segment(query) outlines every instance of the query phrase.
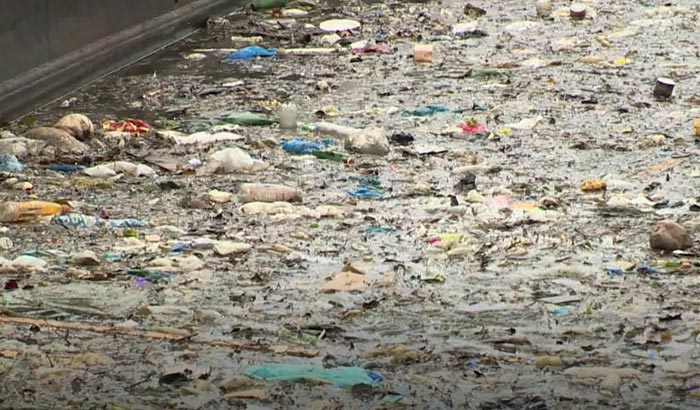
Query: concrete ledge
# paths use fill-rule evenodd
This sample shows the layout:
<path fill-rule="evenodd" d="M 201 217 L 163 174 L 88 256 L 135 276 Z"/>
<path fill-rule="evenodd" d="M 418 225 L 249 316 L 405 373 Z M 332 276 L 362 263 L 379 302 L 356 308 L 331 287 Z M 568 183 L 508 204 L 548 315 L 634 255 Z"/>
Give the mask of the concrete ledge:
<path fill-rule="evenodd" d="M 132 20 L 127 22 L 128 27 L 103 36 L 114 15 L 103 10 L 113 6 L 122 8 L 131 1 L 117 0 L 85 1 L 69 0 L 70 3 L 79 3 L 86 9 L 81 12 L 81 18 L 86 18 L 92 10 L 94 15 L 89 24 L 78 24 L 72 21 L 73 31 L 80 32 L 79 41 L 86 45 L 70 48 L 70 42 L 76 43 L 76 37 L 56 34 L 63 43 L 56 45 L 48 24 L 42 25 L 42 13 L 38 12 L 29 17 L 37 20 L 30 30 L 17 23 L 0 20 L 0 39 L 0 56 L 16 55 L 25 58 L 6 59 L 2 63 L 9 65 L 0 74 L 20 73 L 9 78 L 0 78 L 0 100 L 0 121 L 7 121 L 21 116 L 37 105 L 48 102 L 70 91 L 150 53 L 191 32 L 204 23 L 209 16 L 222 13 L 246 3 L 240 0 L 173 0 L 167 0 L 171 11 L 163 12 L 155 6 L 161 1 L 138 1 L 134 9 L 126 10 L 127 15 L 147 17 L 144 21 Z M 18 0 L 34 4 L 38 11 L 59 0 Z M 65 13 L 75 12 L 68 7 L 61 17 L 65 25 Z M 46 46 L 48 52 L 37 55 L 42 46 Z M 57 49 L 66 50 L 62 55 L 55 56 Z M 150 8 L 140 15 L 139 7 Z M 92 30 L 94 39 L 83 30 Z M 23 68 L 22 64 L 35 64 L 29 68 Z M 46 60 L 36 67 L 37 60 Z M 40 44 L 20 44 L 24 41 Z M 24 29 L 25 36 L 17 35 Z M 100 18 L 111 20 L 100 22 Z"/>

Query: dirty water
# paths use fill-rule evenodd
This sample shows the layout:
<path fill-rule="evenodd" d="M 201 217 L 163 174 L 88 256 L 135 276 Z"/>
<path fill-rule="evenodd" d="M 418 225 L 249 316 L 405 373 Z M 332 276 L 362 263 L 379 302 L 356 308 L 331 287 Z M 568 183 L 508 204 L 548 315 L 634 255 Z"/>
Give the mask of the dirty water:
<path fill-rule="evenodd" d="M 277 143 L 290 137 L 316 139 L 309 131 L 285 132 L 275 126 L 234 128 L 245 140 L 206 148 L 175 145 L 154 134 L 115 139 L 97 132 L 90 154 L 69 161 L 90 165 L 116 159 L 153 165 L 158 176 L 105 181 L 48 171 L 45 166 L 68 159 L 30 158 L 19 179 L 35 185 L 30 193 L 7 190 L 4 198 L 66 200 L 82 214 L 147 220 L 150 227 L 133 229 L 65 228 L 51 222 L 6 226 L 4 235 L 12 241 L 1 253 L 10 260 L 25 253 L 48 261 L 45 269 L 0 274 L 5 286 L 0 314 L 0 408 L 62 408 L 313 409 L 414 407 L 427 409 L 696 408 L 698 404 L 698 267 L 697 248 L 666 255 L 650 250 L 647 237 L 658 220 L 676 219 L 697 237 L 700 225 L 696 212 L 697 147 L 691 121 L 700 116 L 699 61 L 694 47 L 700 9 L 694 2 L 587 1 L 588 17 L 580 22 L 569 18 L 568 3 L 554 1 L 553 18 L 536 17 L 534 1 L 470 2 L 486 12 L 475 20 L 465 2 L 439 2 L 348 2 L 341 6 L 323 3 L 288 29 L 284 23 L 252 24 L 273 19 L 269 11 L 230 16 L 234 28 L 203 32 L 77 92 L 69 108 L 47 107 L 8 128 L 19 136 L 31 125 L 50 124 L 68 112 L 85 113 L 99 129 L 102 119 L 139 118 L 162 130 L 209 131 L 226 112 L 254 111 L 274 115 L 276 102 L 297 104 L 302 123 L 330 122 L 359 128 L 382 127 L 390 137 L 405 132 L 415 138 L 405 146 L 394 143 L 388 156 L 352 155 L 343 163 L 285 153 Z M 363 24 L 351 39 L 390 45 L 389 53 L 280 56 L 223 64 L 219 48 L 236 48 L 229 36 L 270 34 L 257 45 L 277 48 L 320 47 L 318 30 L 302 27 L 335 17 L 355 18 Z M 306 364 L 329 368 L 359 366 L 382 375 L 381 383 L 342 388 L 315 382 L 267 382 L 244 377 L 249 366 L 268 363 Z M 252 181 L 300 187 L 306 208 L 332 206 L 339 212 L 329 217 L 291 214 L 252 215 L 241 212 L 240 185 Z M 272 166 L 256 174 L 197 175 L 169 172 L 147 161 L 152 155 L 182 167 L 226 146 L 238 146 Z M 330 277 L 344 270 L 360 273 L 371 284 L 353 292 L 321 292 Z M 144 285 L 133 276 L 162 257 L 186 257 Z M 190 203 L 213 189 L 234 193 L 234 201 L 196 210 Z M 652 94 L 656 77 L 671 77 L 677 83 L 673 99 L 659 102 Z M 250 251 L 219 256 L 205 242 L 228 240 L 251 245 Z M 432 63 L 413 62 L 413 42 L 434 44 Z M 454 24 L 473 21 L 486 34 L 463 38 L 451 34 Z M 86 249 L 96 253 L 97 266 L 74 266 L 69 256 Z M 380 198 L 356 199 L 347 193 L 361 186 L 380 189 Z M 422 117 L 403 114 L 424 106 L 442 106 L 449 110 Z M 605 180 L 608 189 L 584 193 L 579 186 L 589 180 Z M 457 127 L 471 120 L 486 130 L 470 134 Z M 473 193 L 458 186 L 474 174 Z M 206 55 L 200 62 L 184 58 L 195 51 Z M 330 147 L 345 153 L 342 142 Z"/>

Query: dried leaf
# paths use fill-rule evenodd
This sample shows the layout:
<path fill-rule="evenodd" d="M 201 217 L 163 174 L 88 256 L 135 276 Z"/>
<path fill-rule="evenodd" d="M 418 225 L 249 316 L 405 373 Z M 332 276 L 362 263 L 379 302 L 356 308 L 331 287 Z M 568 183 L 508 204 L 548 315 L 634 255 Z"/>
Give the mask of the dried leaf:
<path fill-rule="evenodd" d="M 261 389 L 251 389 L 247 390 L 243 390 L 226 394 L 225 397 L 227 399 L 251 399 L 264 400 L 267 396 L 265 390 Z"/>
<path fill-rule="evenodd" d="M 372 280 L 363 275 L 351 272 L 341 272 L 333 276 L 331 280 L 323 284 L 320 288 L 321 292 L 334 292 L 338 291 L 353 292 L 357 292 L 365 290 L 372 284 Z"/>
<path fill-rule="evenodd" d="M 685 158 L 669 158 L 669 159 L 659 162 L 651 166 L 647 169 L 649 173 L 656 174 L 664 172 L 669 170 L 685 161 Z"/>
<path fill-rule="evenodd" d="M 607 184 L 605 181 L 599 180 L 591 180 L 583 182 L 580 186 L 580 189 L 585 192 L 599 191 L 604 190 L 607 188 Z"/>

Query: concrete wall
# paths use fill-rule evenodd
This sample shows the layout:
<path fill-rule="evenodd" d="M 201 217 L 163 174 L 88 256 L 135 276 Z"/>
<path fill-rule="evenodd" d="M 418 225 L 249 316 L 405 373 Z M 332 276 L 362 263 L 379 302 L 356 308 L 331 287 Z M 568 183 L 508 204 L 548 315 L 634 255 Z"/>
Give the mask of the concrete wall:
<path fill-rule="evenodd" d="M 0 118 L 9 119 L 23 113 L 33 105 L 50 100 L 79 85 L 143 55 L 202 24 L 209 15 L 223 12 L 243 4 L 242 0 L 0 0 Z"/>

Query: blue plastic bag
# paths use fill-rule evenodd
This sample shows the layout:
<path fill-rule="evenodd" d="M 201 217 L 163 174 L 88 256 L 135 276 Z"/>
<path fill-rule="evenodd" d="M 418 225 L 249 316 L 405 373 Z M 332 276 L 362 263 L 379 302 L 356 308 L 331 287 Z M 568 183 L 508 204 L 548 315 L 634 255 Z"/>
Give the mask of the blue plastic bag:
<path fill-rule="evenodd" d="M 448 112 L 451 110 L 447 107 L 436 105 L 429 105 L 427 106 L 421 107 L 414 110 L 408 110 L 404 111 L 403 116 L 427 116 L 439 113 Z"/>
<path fill-rule="evenodd" d="M 24 169 L 24 165 L 21 163 L 17 157 L 11 154 L 7 153 L 2 153 L 0 156 L 0 171 L 5 172 L 20 172 Z"/>
<path fill-rule="evenodd" d="M 66 165 L 59 164 L 55 165 L 52 165 L 48 167 L 49 170 L 57 172 L 66 173 L 71 173 L 81 171 L 85 169 L 85 167 L 80 165 Z"/>
<path fill-rule="evenodd" d="M 295 139 L 293 140 L 286 141 L 281 144 L 282 149 L 288 153 L 297 154 L 311 154 L 314 152 L 321 150 L 322 146 L 315 142 Z"/>
<path fill-rule="evenodd" d="M 317 366 L 297 364 L 271 363 L 248 367 L 245 371 L 245 375 L 251 378 L 268 381 L 295 382 L 314 380 L 327 382 L 342 387 L 349 387 L 361 384 L 372 385 L 378 384 L 384 380 L 380 374 L 358 367 L 339 367 L 331 369 L 324 369 Z"/>
<path fill-rule="evenodd" d="M 380 198 L 384 194 L 380 191 L 372 188 L 361 187 L 353 191 L 348 191 L 348 194 L 354 197 L 359 198 Z"/>
<path fill-rule="evenodd" d="M 231 53 L 226 56 L 223 61 L 228 62 L 238 60 L 242 60 L 251 59 L 257 57 L 267 57 L 274 56 L 278 54 L 277 50 L 271 49 L 266 49 L 261 47 L 255 46 L 249 46 Z"/>

